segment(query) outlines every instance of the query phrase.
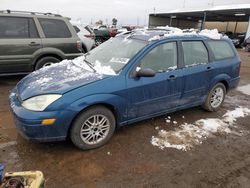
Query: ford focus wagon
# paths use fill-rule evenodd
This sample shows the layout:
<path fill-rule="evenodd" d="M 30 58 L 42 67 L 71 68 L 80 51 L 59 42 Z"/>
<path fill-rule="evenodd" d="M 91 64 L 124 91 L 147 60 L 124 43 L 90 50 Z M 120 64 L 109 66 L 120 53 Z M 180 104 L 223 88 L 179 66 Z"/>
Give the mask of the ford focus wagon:
<path fill-rule="evenodd" d="M 240 59 L 232 43 L 229 39 L 221 37 L 219 33 L 204 31 L 197 33 L 186 33 L 174 30 L 144 30 L 124 34 L 111 39 L 88 53 L 71 61 L 66 59 L 60 63 L 43 68 L 28 75 L 19 82 L 10 95 L 10 103 L 16 126 L 22 136 L 32 140 L 43 141 L 58 141 L 70 138 L 77 147 L 84 150 L 100 147 L 109 141 L 116 128 L 139 121 L 179 110 L 201 105 L 205 109 L 209 111 L 215 111 L 219 109 L 223 102 L 226 94 L 229 90 L 237 86 L 239 81 Z"/>

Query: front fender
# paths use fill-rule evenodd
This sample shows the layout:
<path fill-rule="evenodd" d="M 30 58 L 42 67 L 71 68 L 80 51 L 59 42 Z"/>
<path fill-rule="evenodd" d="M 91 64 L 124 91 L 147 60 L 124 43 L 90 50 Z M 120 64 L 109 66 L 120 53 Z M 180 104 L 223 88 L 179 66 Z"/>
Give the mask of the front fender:
<path fill-rule="evenodd" d="M 78 115 L 78 113 L 87 108 L 94 105 L 106 105 L 110 106 L 114 109 L 115 113 L 116 114 L 114 114 L 117 120 L 118 125 L 126 119 L 127 115 L 127 105 L 126 107 L 127 102 L 126 99 L 118 95 L 112 94 L 97 94 L 93 95 L 87 96 L 76 101 L 71 104 L 70 105 L 67 109 L 72 111 L 76 111 Z"/>

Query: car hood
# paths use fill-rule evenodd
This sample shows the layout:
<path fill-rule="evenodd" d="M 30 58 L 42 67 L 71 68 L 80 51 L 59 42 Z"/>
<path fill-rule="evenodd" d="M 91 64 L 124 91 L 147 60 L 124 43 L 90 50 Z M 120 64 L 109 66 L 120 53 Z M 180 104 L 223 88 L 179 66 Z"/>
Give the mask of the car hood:
<path fill-rule="evenodd" d="M 94 72 L 87 64 L 83 62 L 83 58 L 81 57 L 76 59 L 72 61 L 68 60 L 65 60 L 60 63 L 43 68 L 37 71 L 33 72 L 21 80 L 17 85 L 17 91 L 21 100 L 24 100 L 31 97 L 44 94 L 63 94 L 69 91 L 79 87 L 111 76 L 112 75 L 108 75 L 98 72 Z"/>

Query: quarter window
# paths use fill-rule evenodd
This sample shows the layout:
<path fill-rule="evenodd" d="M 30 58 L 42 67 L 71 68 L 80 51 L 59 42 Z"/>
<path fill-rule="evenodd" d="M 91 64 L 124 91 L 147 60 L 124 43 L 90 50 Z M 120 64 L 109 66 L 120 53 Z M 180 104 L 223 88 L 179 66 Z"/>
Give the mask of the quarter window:
<path fill-rule="evenodd" d="M 182 42 L 183 49 L 184 55 L 184 62 L 186 67 L 202 64 L 204 64 L 208 63 L 208 54 L 207 50 L 202 41 L 184 41 L 186 42 Z"/>
<path fill-rule="evenodd" d="M 33 19 L 29 18 L 23 18 L 11 17 L 7 17 L 3 16 L 5 17 L 0 17 L 0 38 L 37 38 L 38 36 L 37 30 L 34 22 Z"/>
<path fill-rule="evenodd" d="M 216 60 L 220 60 L 234 57 L 235 56 L 233 51 L 230 45 L 225 41 L 208 41 L 208 43 L 214 55 L 215 59 Z"/>
<path fill-rule="evenodd" d="M 46 38 L 70 38 L 71 36 L 71 34 L 65 22 L 61 20 L 50 19 L 40 18 L 39 17 L 39 21 L 41 25 L 44 32 Z"/>
<path fill-rule="evenodd" d="M 156 47 L 147 54 L 141 61 L 141 63 L 140 67 L 143 68 L 149 68 L 157 72 L 162 72 L 170 70 L 173 70 L 177 68 L 177 47 L 176 42 L 170 42 L 158 46 Z"/>

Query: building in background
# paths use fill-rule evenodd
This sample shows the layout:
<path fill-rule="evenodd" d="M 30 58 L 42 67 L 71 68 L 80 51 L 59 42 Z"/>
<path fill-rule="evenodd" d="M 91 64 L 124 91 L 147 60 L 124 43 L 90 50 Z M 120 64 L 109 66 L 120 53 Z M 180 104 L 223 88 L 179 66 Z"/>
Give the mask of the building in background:
<path fill-rule="evenodd" d="M 211 8 L 187 10 L 188 9 L 180 9 L 164 13 L 153 13 L 149 15 L 149 27 L 164 26 L 168 25 L 169 26 L 178 27 L 184 29 L 189 28 L 204 29 L 204 28 L 211 29 L 217 29 L 221 32 L 242 33 L 246 33 L 245 38 L 250 37 L 250 26 L 249 22 L 250 12 L 250 4 L 238 4 L 240 5 L 235 5 L 215 6 Z"/>

